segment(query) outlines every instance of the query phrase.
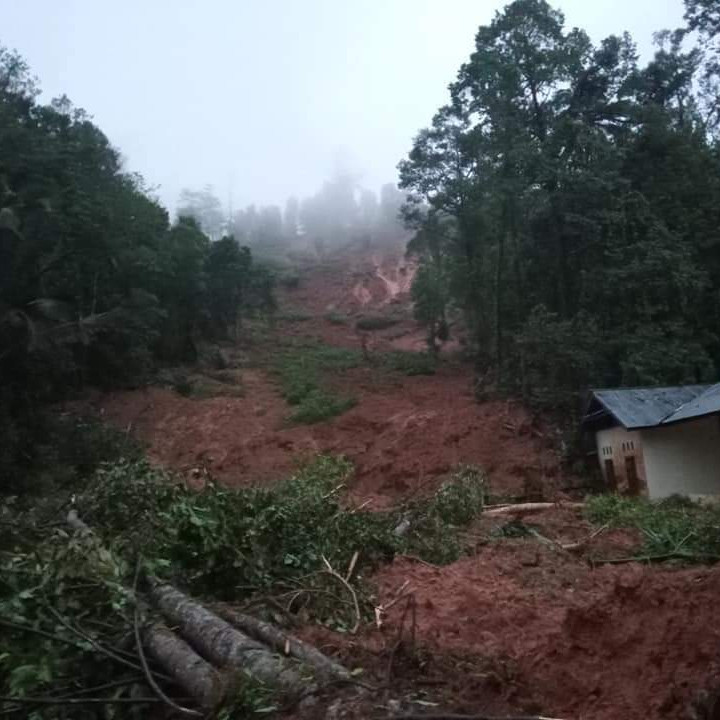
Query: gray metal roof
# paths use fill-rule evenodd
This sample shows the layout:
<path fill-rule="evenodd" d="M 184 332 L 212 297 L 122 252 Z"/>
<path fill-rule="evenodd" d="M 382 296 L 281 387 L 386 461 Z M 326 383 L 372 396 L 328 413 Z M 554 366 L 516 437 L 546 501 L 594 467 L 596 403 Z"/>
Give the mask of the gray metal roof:
<path fill-rule="evenodd" d="M 684 404 L 677 409 L 670 415 L 663 419 L 662 424 L 664 425 L 706 415 L 720 412 L 720 384 L 716 384 L 711 386 L 704 392 Z"/>
<path fill-rule="evenodd" d="M 720 385 L 688 385 L 672 387 L 606 389 L 594 390 L 592 396 L 601 406 L 626 428 L 631 429 L 656 426 L 714 412 L 720 411 Z M 704 410 L 698 413 L 693 402 L 700 403 L 702 398 L 710 390 L 717 391 L 698 407 Z M 590 418 L 594 413 L 587 413 L 586 420 Z M 711 406 L 718 409 L 707 410 Z M 671 419 L 677 413 L 677 418 Z"/>

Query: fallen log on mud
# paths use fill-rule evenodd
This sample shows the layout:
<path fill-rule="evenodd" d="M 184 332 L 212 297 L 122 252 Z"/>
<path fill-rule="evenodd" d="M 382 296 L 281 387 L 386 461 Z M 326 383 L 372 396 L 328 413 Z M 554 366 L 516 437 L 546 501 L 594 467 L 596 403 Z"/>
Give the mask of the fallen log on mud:
<path fill-rule="evenodd" d="M 236 629 L 219 617 L 172 586 L 151 579 L 151 599 L 164 616 L 199 653 L 217 667 L 243 669 L 258 680 L 286 695 L 295 696 L 309 689 L 307 679 L 301 674 L 297 665 L 273 653 L 269 648 Z"/>
<path fill-rule="evenodd" d="M 219 705 L 225 694 L 225 685 L 219 673 L 184 641 L 162 624 L 154 623 L 143 631 L 143 643 L 154 660 L 205 710 L 210 710 Z"/>
<path fill-rule="evenodd" d="M 320 680 L 327 681 L 346 679 L 350 678 L 350 673 L 345 667 L 330 658 L 312 646 L 271 624 L 239 612 L 225 605 L 218 605 L 213 607 L 217 615 L 252 638 L 263 643 L 277 652 L 296 658 L 309 667 Z"/>
<path fill-rule="evenodd" d="M 545 502 L 535 502 L 531 503 L 525 503 L 510 505 L 489 509 L 482 512 L 483 516 L 488 516 L 492 517 L 496 516 L 513 515 L 519 516 L 552 509 L 578 509 L 584 507 L 584 503 L 578 502 L 559 503 Z"/>

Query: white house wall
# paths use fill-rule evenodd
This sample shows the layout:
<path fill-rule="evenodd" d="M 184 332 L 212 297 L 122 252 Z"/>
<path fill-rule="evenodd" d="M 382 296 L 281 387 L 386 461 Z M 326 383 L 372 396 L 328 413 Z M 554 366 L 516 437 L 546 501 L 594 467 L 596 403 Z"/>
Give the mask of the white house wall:
<path fill-rule="evenodd" d="M 676 494 L 686 495 L 695 498 L 720 494 L 720 420 L 715 415 L 691 421 L 641 431 L 647 483 L 649 496 L 654 499 Z"/>
<path fill-rule="evenodd" d="M 644 461 L 643 440 L 640 431 L 629 431 L 621 426 L 618 426 L 598 431 L 596 437 L 597 454 L 604 480 L 608 483 L 606 461 L 612 461 L 617 485 L 617 491 L 623 494 L 629 492 L 625 458 L 635 456 L 637 474 L 640 482 L 642 495 L 646 484 L 646 469 Z"/>

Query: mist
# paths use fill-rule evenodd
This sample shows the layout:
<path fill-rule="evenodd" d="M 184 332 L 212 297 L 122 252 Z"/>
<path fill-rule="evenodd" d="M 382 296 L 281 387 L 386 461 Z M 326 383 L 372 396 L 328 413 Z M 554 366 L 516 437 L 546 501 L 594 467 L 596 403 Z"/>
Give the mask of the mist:
<path fill-rule="evenodd" d="M 66 93 L 74 104 L 85 109 L 122 153 L 126 169 L 142 174 L 166 207 L 175 212 L 183 189 L 212 186 L 226 216 L 250 205 L 285 207 L 288 198 L 311 198 L 343 167 L 353 174 L 359 185 L 378 194 L 382 185 L 397 181 L 396 166 L 410 148 L 414 136 L 447 98 L 447 85 L 470 54 L 478 25 L 485 23 L 505 4 L 498 0 L 394 0 L 390 2 L 337 3 L 330 0 L 246 2 L 184 0 L 173 3 L 68 1 L 60 4 L 39 0 L 0 0 L 3 22 L 0 43 L 20 51 L 41 81 L 44 100 Z M 589 4 L 584 0 L 562 0 L 553 3 L 565 12 L 568 25 L 584 27 L 594 40 L 628 29 L 645 58 L 652 52 L 652 30 L 682 24 L 682 0 L 605 0 Z"/>

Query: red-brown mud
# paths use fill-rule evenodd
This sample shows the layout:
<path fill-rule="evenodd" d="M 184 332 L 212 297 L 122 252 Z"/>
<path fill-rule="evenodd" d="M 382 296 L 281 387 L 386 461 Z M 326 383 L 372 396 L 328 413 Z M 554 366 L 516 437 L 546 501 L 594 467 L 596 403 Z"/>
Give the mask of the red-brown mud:
<path fill-rule="evenodd" d="M 691 717 L 688 705 L 699 690 L 720 683 L 720 569 L 687 569 L 633 564 L 593 566 L 589 559 L 634 555 L 641 538 L 624 531 L 603 532 L 575 554 L 532 537 L 487 542 L 488 530 L 507 519 L 485 520 L 468 534 L 475 553 L 441 569 L 401 557 L 375 575 L 379 603 L 388 601 L 406 580 L 417 606 L 417 656 L 397 655 L 392 676 L 394 691 L 407 690 L 459 712 L 542 714 L 577 720 L 680 720 Z M 262 369 L 242 369 L 243 397 L 184 398 L 169 389 L 151 388 L 95 397 L 88 402 L 110 421 L 147 442 L 152 460 L 185 472 L 201 466 L 230 487 L 271 481 L 286 475 L 301 460 L 318 452 L 345 453 L 358 468 L 348 492 L 350 502 L 386 507 L 433 486 L 457 464 L 478 464 L 486 470 L 496 493 L 557 499 L 570 481 L 563 473 L 553 430 L 516 403 L 497 400 L 478 404 L 473 397 L 471 370 L 460 362 L 449 362 L 433 377 L 407 377 L 364 366 L 328 380 L 336 390 L 357 396 L 359 405 L 334 420 L 311 426 L 286 426 L 288 409 L 272 377 Z M 387 258 L 355 256 L 344 262 L 330 261 L 305 276 L 299 289 L 283 291 L 282 306 L 311 315 L 303 322 L 280 322 L 278 333 L 319 338 L 335 345 L 361 347 L 361 338 L 353 323 L 364 313 L 394 313 L 399 324 L 371 337 L 377 347 L 415 347 L 424 336 L 409 315 L 407 275 L 414 269 L 397 256 Z M 370 625 L 353 638 L 314 627 L 305 634 L 354 666 L 364 666 L 373 680 L 382 682 L 398 629 L 402 603 L 395 605 L 381 630 Z M 543 537 L 564 545 L 586 539 L 593 530 L 577 510 L 558 508 L 524 519 Z M 342 706 L 346 717 L 378 716 L 377 699 Z M 345 322 L 331 322 L 329 313 L 343 314 Z"/>

